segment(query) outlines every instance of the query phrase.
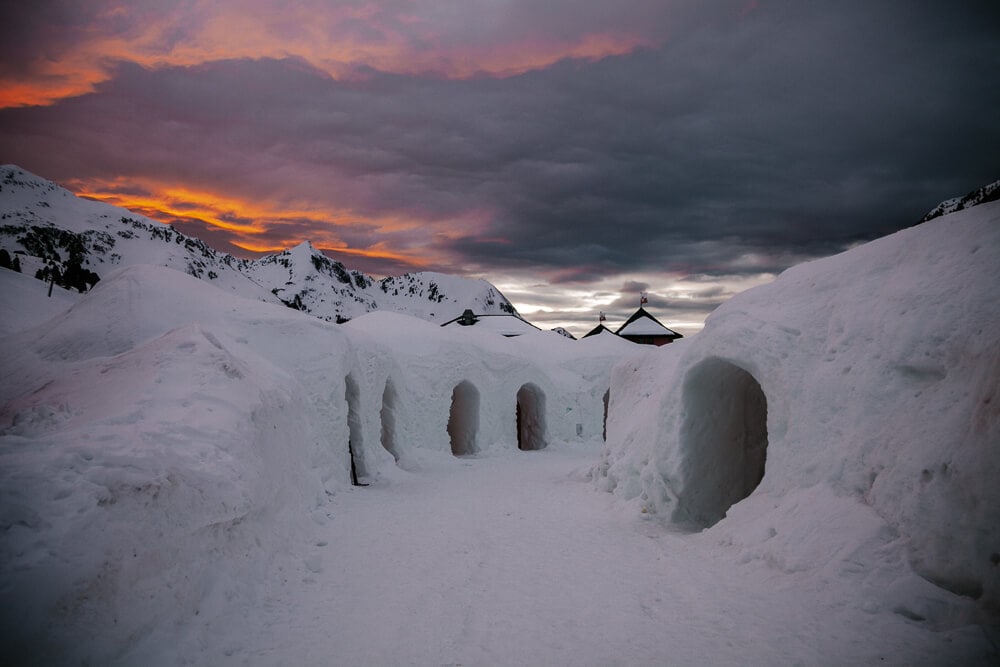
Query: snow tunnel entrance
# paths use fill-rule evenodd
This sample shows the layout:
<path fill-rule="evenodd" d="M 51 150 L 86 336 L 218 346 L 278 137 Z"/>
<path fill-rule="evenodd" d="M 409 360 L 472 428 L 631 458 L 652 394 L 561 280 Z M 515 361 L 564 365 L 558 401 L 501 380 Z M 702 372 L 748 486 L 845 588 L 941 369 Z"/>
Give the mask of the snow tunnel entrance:
<path fill-rule="evenodd" d="M 382 405 L 380 413 L 381 427 L 381 441 L 382 445 L 394 458 L 398 463 L 399 457 L 396 445 L 395 420 L 395 413 L 398 396 L 391 378 L 386 381 L 382 397 Z"/>
<path fill-rule="evenodd" d="M 470 455 L 476 453 L 476 437 L 479 426 L 480 394 L 474 385 L 467 381 L 461 381 L 453 390 L 451 406 L 447 428 L 450 439 L 452 453 L 456 456 Z"/>
<path fill-rule="evenodd" d="M 767 401 L 761 386 L 750 373 L 730 362 L 717 358 L 709 358 L 692 368 L 687 375 L 683 389 L 683 404 L 685 415 L 680 435 L 681 452 L 683 457 L 681 494 L 678 500 L 678 512 L 681 517 L 703 527 L 708 527 L 721 520 L 732 505 L 747 497 L 758 485 L 764 476 L 767 444 Z"/>
<path fill-rule="evenodd" d="M 349 433 L 348 450 L 350 462 L 351 483 L 356 486 L 361 486 L 360 478 L 366 476 L 367 472 L 364 465 L 362 431 L 360 413 L 360 389 L 352 375 L 348 375 L 345 380 L 345 395 L 348 406 L 348 429 Z"/>
<path fill-rule="evenodd" d="M 546 446 L 546 439 L 545 394 L 536 384 L 526 383 L 518 390 L 516 398 L 516 423 L 518 448 L 523 451 L 534 450 L 540 450 Z"/>

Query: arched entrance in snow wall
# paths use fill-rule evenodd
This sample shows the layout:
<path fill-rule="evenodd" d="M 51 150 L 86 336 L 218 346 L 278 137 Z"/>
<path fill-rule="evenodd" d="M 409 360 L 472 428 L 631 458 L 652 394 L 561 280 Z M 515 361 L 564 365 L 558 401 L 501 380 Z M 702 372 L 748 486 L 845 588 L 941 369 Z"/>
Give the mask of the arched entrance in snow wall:
<path fill-rule="evenodd" d="M 383 446 L 394 458 L 398 463 L 399 459 L 399 455 L 396 444 L 396 426 L 395 413 L 398 396 L 397 392 L 391 378 L 386 380 L 382 398 L 382 406 L 380 411 L 381 429 L 381 442 Z"/>
<path fill-rule="evenodd" d="M 350 457 L 351 479 L 353 485 L 361 485 L 359 480 L 367 475 L 364 463 L 361 419 L 360 414 L 360 389 L 353 376 L 349 374 L 345 379 L 345 397 L 348 404 L 348 429 L 349 433 L 348 452 Z"/>
<path fill-rule="evenodd" d="M 526 383 L 518 390 L 516 398 L 516 423 L 518 448 L 523 451 L 543 449 L 546 445 L 546 434 L 545 397 L 544 392 L 536 385 L 532 383 Z"/>
<path fill-rule="evenodd" d="M 685 416 L 680 435 L 681 452 L 683 457 L 681 494 L 678 500 L 678 518 L 705 527 L 711 526 L 723 518 L 730 507 L 748 496 L 758 485 L 764 476 L 767 444 L 767 401 L 760 384 L 749 372 L 730 362 L 717 358 L 708 358 L 688 371 L 683 387 L 683 404 Z"/>
<path fill-rule="evenodd" d="M 452 453 L 456 456 L 470 455 L 477 452 L 476 437 L 479 426 L 480 396 L 478 389 L 471 383 L 467 381 L 461 381 L 453 390 L 451 405 L 447 429 L 450 439 Z"/>
<path fill-rule="evenodd" d="M 610 396 L 610 388 L 603 394 L 603 411 L 602 434 L 603 441 L 607 442 L 607 423 L 609 410 Z"/>

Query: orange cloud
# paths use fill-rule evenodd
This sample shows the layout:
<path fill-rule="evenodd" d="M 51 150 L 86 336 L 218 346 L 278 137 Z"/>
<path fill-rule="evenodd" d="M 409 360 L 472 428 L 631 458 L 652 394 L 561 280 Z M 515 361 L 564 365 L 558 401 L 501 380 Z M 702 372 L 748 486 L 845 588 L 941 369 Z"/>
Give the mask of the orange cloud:
<path fill-rule="evenodd" d="M 430 21 L 400 14 L 387 16 L 375 5 L 346 8 L 296 6 L 265 9 L 232 8 L 223 3 L 202 3 L 192 12 L 163 12 L 155 16 L 138 16 L 125 6 L 104 14 L 75 41 L 28 64 L 31 75 L 0 77 L 0 108 L 29 105 L 43 105 L 93 91 L 95 86 L 108 79 L 115 61 L 130 61 L 149 68 L 169 66 L 192 66 L 221 59 L 298 57 L 336 78 L 349 77 L 359 64 L 398 74 L 433 74 L 449 78 L 467 78 L 475 75 L 510 76 L 546 67 L 565 58 L 594 59 L 627 53 L 654 42 L 638 35 L 605 31 L 555 39 L 532 38 L 504 39 L 468 44 L 440 32 Z M 123 31 L 122 23 L 132 27 Z"/>
<path fill-rule="evenodd" d="M 382 238 L 388 233 L 427 228 L 426 238 L 449 233 L 448 228 L 456 224 L 455 219 L 430 222 L 392 216 L 362 217 L 348 210 L 317 205 L 287 207 L 264 201 L 253 201 L 173 184 L 163 184 L 146 179 L 131 178 L 108 181 L 89 180 L 68 182 L 67 186 L 80 196 L 122 207 L 166 224 L 179 221 L 196 221 L 225 232 L 229 243 L 252 253 L 278 252 L 307 240 L 317 248 L 343 254 L 374 259 L 392 260 L 395 264 L 412 266 L 415 271 L 445 260 L 427 246 L 401 249 L 392 248 Z M 343 239 L 354 227 L 366 230 L 368 235 L 381 239 L 364 247 L 355 247 Z M 466 229 L 479 223 L 483 212 L 474 211 L 461 221 Z"/>

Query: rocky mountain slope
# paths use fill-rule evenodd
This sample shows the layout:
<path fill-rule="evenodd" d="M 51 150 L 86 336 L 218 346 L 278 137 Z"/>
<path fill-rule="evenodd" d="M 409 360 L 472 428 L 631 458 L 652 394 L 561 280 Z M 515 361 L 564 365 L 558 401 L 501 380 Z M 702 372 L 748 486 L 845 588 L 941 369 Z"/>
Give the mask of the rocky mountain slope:
<path fill-rule="evenodd" d="M 141 264 L 152 264 L 177 269 L 239 295 L 289 306 L 328 321 L 345 321 L 374 310 L 401 312 L 435 322 L 447 322 L 469 308 L 478 313 L 517 313 L 511 304 L 490 282 L 425 271 L 379 280 L 345 267 L 306 242 L 278 254 L 249 260 L 218 252 L 200 240 L 177 232 L 172 227 L 118 207 L 80 198 L 57 185 L 11 164 L 0 167 L 0 245 L 25 273 L 82 292 L 119 267 Z"/>
<path fill-rule="evenodd" d="M 932 219 L 992 201 L 1000 200 L 1000 179 L 987 185 L 972 191 L 961 197 L 957 197 L 945 200 L 925 215 L 921 222 L 925 222 Z"/>

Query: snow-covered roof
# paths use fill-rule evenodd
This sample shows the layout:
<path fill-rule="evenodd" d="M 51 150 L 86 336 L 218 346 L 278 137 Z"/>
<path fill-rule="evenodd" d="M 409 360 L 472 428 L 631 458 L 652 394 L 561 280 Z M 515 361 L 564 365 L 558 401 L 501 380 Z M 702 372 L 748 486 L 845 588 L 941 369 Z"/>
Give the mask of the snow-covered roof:
<path fill-rule="evenodd" d="M 540 330 L 539 328 L 516 315 L 510 314 L 473 314 L 468 310 L 463 315 L 442 324 L 441 326 L 475 326 L 477 330 L 487 330 L 508 337 L 517 336 Z"/>
<path fill-rule="evenodd" d="M 614 333 L 609 329 L 602 323 L 601 323 L 584 335 L 583 338 L 595 336 L 604 332 Z"/>
<path fill-rule="evenodd" d="M 620 336 L 667 336 L 673 338 L 680 338 L 683 336 L 675 332 L 664 326 L 644 309 L 640 307 L 615 333 Z"/>

